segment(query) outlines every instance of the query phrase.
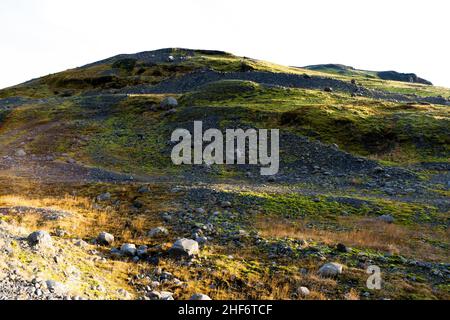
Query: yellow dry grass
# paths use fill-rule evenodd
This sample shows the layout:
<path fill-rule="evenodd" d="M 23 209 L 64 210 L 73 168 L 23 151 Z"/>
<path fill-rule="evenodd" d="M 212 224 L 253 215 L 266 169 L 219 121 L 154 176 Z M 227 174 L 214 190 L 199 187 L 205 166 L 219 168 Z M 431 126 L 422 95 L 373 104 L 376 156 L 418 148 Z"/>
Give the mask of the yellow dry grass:
<path fill-rule="evenodd" d="M 263 236 L 268 237 L 280 238 L 285 237 L 308 239 L 331 245 L 342 243 L 348 246 L 360 248 L 368 248 L 391 253 L 414 257 L 425 260 L 436 261 L 444 261 L 448 260 L 448 253 L 445 249 L 434 246 L 424 241 L 425 238 L 430 238 L 446 242 L 450 237 L 449 229 L 445 230 L 430 227 L 414 226 L 414 228 L 395 224 L 388 224 L 378 220 L 369 218 L 348 217 L 338 218 L 338 224 L 343 227 L 344 231 L 329 230 L 318 228 L 310 228 L 307 220 L 290 220 L 268 217 L 258 217 L 256 224 L 257 228 L 260 230 Z"/>
<path fill-rule="evenodd" d="M 26 206 L 24 207 L 50 209 L 67 212 L 68 216 L 56 221 L 46 221 L 38 213 L 22 215 L 10 215 L 6 218 L 15 220 L 25 227 L 32 229 L 38 228 L 50 231 L 57 229 L 64 229 L 71 238 L 93 239 L 101 232 L 106 231 L 112 233 L 119 240 L 123 242 L 138 241 L 143 238 L 148 230 L 160 224 L 159 212 L 170 210 L 172 195 L 165 192 L 164 187 L 152 187 L 152 193 L 141 197 L 140 201 L 144 202 L 144 208 L 140 210 L 134 210 L 131 203 L 136 196 L 137 185 L 112 185 L 108 186 L 102 185 L 96 185 L 78 190 L 77 186 L 69 186 L 66 190 L 64 185 L 39 185 L 26 181 L 15 181 L 16 183 L 11 189 L 5 188 L 0 195 L 0 207 L 9 207 Z M 93 199 L 99 194 L 106 190 L 110 190 L 114 197 L 121 202 L 118 206 L 107 203 L 97 204 Z"/>

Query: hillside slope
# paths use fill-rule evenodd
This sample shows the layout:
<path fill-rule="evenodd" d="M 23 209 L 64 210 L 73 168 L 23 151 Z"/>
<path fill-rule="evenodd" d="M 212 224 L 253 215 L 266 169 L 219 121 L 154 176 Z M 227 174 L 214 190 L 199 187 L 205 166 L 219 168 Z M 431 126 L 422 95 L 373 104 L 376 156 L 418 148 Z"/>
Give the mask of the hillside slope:
<path fill-rule="evenodd" d="M 392 80 L 401 82 L 416 83 L 428 85 L 432 85 L 433 84 L 429 81 L 419 77 L 413 73 L 401 73 L 394 71 L 374 71 L 362 70 L 356 69 L 352 67 L 339 64 L 324 64 L 322 65 L 314 65 L 303 67 L 307 69 L 324 72 L 344 75 L 356 77 L 361 77 L 386 80 Z"/>
<path fill-rule="evenodd" d="M 0 223 L 0 250 L 11 263 L 2 267 L 5 278 L 0 277 L 0 298 L 20 295 L 6 289 L 14 280 L 11 264 L 20 274 L 17 292 L 30 298 L 100 298 L 185 299 L 196 293 L 208 294 L 211 298 L 270 299 L 340 299 L 421 298 L 448 299 L 449 260 L 450 116 L 450 90 L 434 86 L 416 77 L 413 82 L 392 81 L 392 76 L 333 65 L 288 67 L 218 51 L 167 48 L 154 51 L 122 55 L 29 81 L 0 91 Z M 172 131 L 177 128 L 192 128 L 195 120 L 203 120 L 203 128 L 280 128 L 280 169 L 278 175 L 269 178 L 260 175 L 258 166 L 245 165 L 175 166 L 170 159 Z M 22 235 L 37 229 L 49 231 L 56 248 L 67 248 L 65 254 L 43 253 L 39 265 L 24 256 L 30 249 Z M 182 237 L 197 240 L 201 252 L 193 258 L 181 260 L 172 258 L 169 247 Z M 31 289 L 33 277 L 44 277 L 66 284 L 64 295 L 44 290 L 39 295 Z M 379 265 L 384 275 L 382 290 L 369 290 L 365 284 L 367 266 Z M 344 272 L 331 278 L 318 274 L 320 266 L 328 262 L 345 264 Z M 95 239 L 102 230 L 114 234 L 115 242 L 109 246 L 100 245 Z M 142 247 L 139 254 L 122 252 L 119 247 L 127 243 Z M 76 279 L 64 269 L 78 259 Z M 161 103 L 168 96 L 178 99 L 176 107 Z M 48 210 L 68 213 L 59 218 L 49 219 Z M 32 271 L 44 267 L 47 260 L 51 273 Z M 302 286 L 309 287 L 310 295 L 297 290 Z M 55 256 L 68 263 L 55 264 Z M 147 232 L 156 227 L 165 227 L 152 233 Z"/>

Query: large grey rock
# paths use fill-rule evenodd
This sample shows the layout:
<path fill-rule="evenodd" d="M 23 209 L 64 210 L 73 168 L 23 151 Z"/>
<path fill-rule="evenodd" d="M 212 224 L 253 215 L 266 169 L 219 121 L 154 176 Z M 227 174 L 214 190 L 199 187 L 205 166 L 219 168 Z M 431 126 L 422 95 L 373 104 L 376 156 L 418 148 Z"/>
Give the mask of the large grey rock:
<path fill-rule="evenodd" d="M 213 300 L 210 297 L 204 294 L 197 293 L 193 295 L 192 295 L 189 300 Z"/>
<path fill-rule="evenodd" d="M 178 102 L 176 98 L 172 97 L 166 97 L 166 98 L 162 100 L 160 104 L 160 108 L 164 110 L 169 110 L 174 108 L 178 106 Z"/>
<path fill-rule="evenodd" d="M 158 237 L 165 236 L 169 234 L 168 230 L 164 227 L 160 227 L 162 226 L 151 229 L 148 233 L 148 236 L 152 238 Z"/>
<path fill-rule="evenodd" d="M 135 256 L 137 252 L 136 246 L 133 244 L 126 243 L 121 246 L 120 250 L 123 255 L 130 256 Z"/>
<path fill-rule="evenodd" d="M 48 232 L 40 230 L 34 232 L 29 235 L 27 239 L 30 246 L 37 247 L 48 247 L 46 248 L 52 247 L 53 244 L 52 239 Z"/>
<path fill-rule="evenodd" d="M 102 245 L 111 245 L 114 241 L 114 236 L 111 234 L 106 232 L 102 232 L 98 235 L 97 239 L 97 243 L 98 243 Z"/>
<path fill-rule="evenodd" d="M 343 265 L 333 262 L 331 263 L 327 263 L 321 267 L 318 271 L 318 274 L 325 277 L 333 277 L 338 275 L 342 273 L 343 271 Z"/>
<path fill-rule="evenodd" d="M 169 253 L 173 256 L 188 257 L 196 255 L 199 253 L 199 245 L 197 241 L 190 239 L 183 238 L 176 241 L 173 245 L 169 250 Z"/>

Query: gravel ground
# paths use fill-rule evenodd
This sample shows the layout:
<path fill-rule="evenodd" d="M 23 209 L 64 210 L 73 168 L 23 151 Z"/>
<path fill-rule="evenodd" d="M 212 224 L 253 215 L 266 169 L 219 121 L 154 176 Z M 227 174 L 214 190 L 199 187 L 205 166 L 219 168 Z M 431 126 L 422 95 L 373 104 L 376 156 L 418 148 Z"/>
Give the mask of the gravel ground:
<path fill-rule="evenodd" d="M 301 75 L 280 73 L 260 72 L 232 72 L 224 73 L 207 70 L 203 70 L 190 73 L 180 77 L 164 81 L 154 86 L 142 85 L 122 89 L 118 92 L 125 94 L 175 93 L 183 93 L 195 90 L 208 83 L 223 80 L 246 80 L 266 85 L 298 88 L 311 89 L 320 89 L 331 88 L 336 91 L 356 94 L 367 97 L 391 101 L 410 102 L 420 102 L 450 105 L 450 100 L 440 97 L 421 97 L 413 95 L 407 95 L 391 93 L 384 91 L 369 89 L 352 83 L 334 79 L 321 77 L 305 77 Z"/>

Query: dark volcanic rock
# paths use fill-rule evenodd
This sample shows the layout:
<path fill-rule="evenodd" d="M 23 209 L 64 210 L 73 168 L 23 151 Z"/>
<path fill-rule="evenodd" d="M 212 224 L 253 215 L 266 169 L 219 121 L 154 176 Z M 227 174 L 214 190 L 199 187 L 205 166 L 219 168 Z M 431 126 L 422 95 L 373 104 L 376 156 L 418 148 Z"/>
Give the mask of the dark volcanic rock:
<path fill-rule="evenodd" d="M 377 73 L 378 76 L 382 79 L 387 80 L 391 80 L 404 82 L 417 83 L 432 85 L 430 81 L 423 79 L 417 76 L 416 74 L 412 73 L 401 73 L 394 71 L 382 71 Z"/>

